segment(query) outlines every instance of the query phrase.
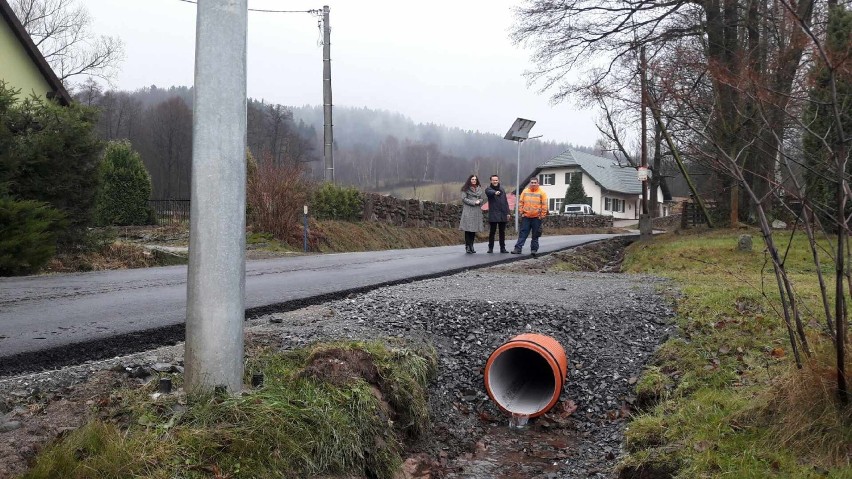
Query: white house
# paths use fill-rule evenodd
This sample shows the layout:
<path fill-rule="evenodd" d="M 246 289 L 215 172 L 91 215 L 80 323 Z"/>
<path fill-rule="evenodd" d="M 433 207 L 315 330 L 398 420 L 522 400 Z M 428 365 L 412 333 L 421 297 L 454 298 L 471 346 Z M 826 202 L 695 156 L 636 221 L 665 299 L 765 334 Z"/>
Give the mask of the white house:
<path fill-rule="evenodd" d="M 635 168 L 618 165 L 614 160 L 585 153 L 574 149 L 570 149 L 538 166 L 523 183 L 525 187 L 531 177 L 538 176 L 541 187 L 548 196 L 550 214 L 562 213 L 565 194 L 573 175 L 582 175 L 582 183 L 587 199 L 595 213 L 612 216 L 618 219 L 637 219 L 641 211 L 641 185 Z M 654 205 L 649 205 L 649 208 L 657 208 L 660 216 L 668 216 L 672 206 L 661 201 Z M 657 198 L 663 199 L 662 190 L 658 188 Z"/>

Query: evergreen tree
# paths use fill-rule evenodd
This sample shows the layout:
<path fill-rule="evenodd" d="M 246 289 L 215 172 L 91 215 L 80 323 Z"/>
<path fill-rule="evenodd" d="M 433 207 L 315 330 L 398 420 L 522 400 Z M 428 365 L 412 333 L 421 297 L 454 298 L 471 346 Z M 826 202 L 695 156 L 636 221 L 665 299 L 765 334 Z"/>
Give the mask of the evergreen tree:
<path fill-rule="evenodd" d="M 110 225 L 136 225 L 147 224 L 151 216 L 150 209 L 147 202 L 150 197 L 152 189 L 151 178 L 146 170 L 139 154 L 133 150 L 128 140 L 111 142 L 106 147 L 103 159 L 99 168 L 99 177 L 100 181 L 95 214 L 97 224 L 105 226 Z"/>
<path fill-rule="evenodd" d="M 843 140 L 839 136 L 834 113 L 834 102 L 831 89 L 830 72 L 824 62 L 820 61 L 811 73 L 810 101 L 804 115 L 804 123 L 809 126 L 810 132 L 805 133 L 803 140 L 804 161 L 807 166 L 804 173 L 807 198 L 814 203 L 823 221 L 834 222 L 830 217 L 832 212 L 837 211 L 836 190 L 834 156 L 841 151 Z M 845 63 L 840 59 L 850 54 L 850 45 L 848 40 L 852 34 L 852 12 L 841 6 L 836 6 L 830 11 L 826 39 L 826 51 L 838 66 L 835 72 L 836 98 L 840 102 L 838 106 L 844 131 L 847 136 L 852 129 L 852 75 L 849 69 L 848 59 Z M 852 162 L 847 167 L 847 174 L 852 173 Z"/>
<path fill-rule="evenodd" d="M 62 214 L 45 203 L 34 201 L 16 201 L 9 197 L 0 196 L 0 276 L 27 274 L 35 272 L 39 269 L 56 253 L 56 230 L 63 225 Z"/>
<path fill-rule="evenodd" d="M 60 244 L 68 245 L 79 244 L 91 222 L 97 187 L 97 167 L 100 161 L 101 142 L 95 137 L 96 110 L 75 104 L 64 107 L 52 101 L 34 97 L 19 99 L 19 91 L 0 81 L 0 184 L 5 185 L 6 192 L 15 200 L 33 200 L 48 203 L 66 217 L 67 223 L 57 234 Z"/>
<path fill-rule="evenodd" d="M 573 204 L 587 204 L 587 196 L 582 184 L 582 172 L 574 172 L 571 176 L 569 187 L 567 188 L 564 200 L 564 205 Z"/>

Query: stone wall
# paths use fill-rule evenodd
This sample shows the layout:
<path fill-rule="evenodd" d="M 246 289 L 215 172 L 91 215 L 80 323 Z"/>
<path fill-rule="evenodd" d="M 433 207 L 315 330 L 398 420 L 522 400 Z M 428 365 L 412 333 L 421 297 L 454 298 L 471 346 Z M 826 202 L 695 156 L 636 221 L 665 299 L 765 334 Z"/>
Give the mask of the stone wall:
<path fill-rule="evenodd" d="M 457 228 L 461 214 L 462 205 L 440 203 L 410 199 L 401 199 L 373 193 L 365 193 L 361 217 L 365 221 L 382 222 L 405 227 L 432 227 Z M 614 219 L 610 216 L 581 216 L 548 216 L 545 220 L 544 225 L 551 228 L 566 227 L 593 228 L 604 227 L 612 227 Z M 485 222 L 487 222 L 487 212 L 483 212 Z"/>
<path fill-rule="evenodd" d="M 674 214 L 664 217 L 658 217 L 652 219 L 652 227 L 656 229 L 671 230 L 680 228 L 681 224 L 681 214 Z"/>
<path fill-rule="evenodd" d="M 367 221 L 382 222 L 405 227 L 439 227 L 450 228 L 457 227 L 460 218 L 462 206 L 411 199 L 403 199 L 371 193 L 365 193 L 362 212 L 362 220 Z"/>

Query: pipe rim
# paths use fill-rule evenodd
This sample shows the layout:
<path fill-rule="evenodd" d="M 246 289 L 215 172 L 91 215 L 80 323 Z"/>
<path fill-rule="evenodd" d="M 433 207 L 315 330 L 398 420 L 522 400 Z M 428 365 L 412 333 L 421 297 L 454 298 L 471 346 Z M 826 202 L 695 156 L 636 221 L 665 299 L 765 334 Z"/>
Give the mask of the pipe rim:
<path fill-rule="evenodd" d="M 558 401 L 564 388 L 564 384 L 566 379 L 566 372 L 562 368 L 552 351 L 529 339 L 518 337 L 511 340 L 505 343 L 493 351 L 486 361 L 484 376 L 485 385 L 487 394 L 500 410 L 514 415 L 515 413 L 505 408 L 495 397 L 491 390 L 490 383 L 490 371 L 495 359 L 504 353 L 512 349 L 527 349 L 532 351 L 541 356 L 550 367 L 552 371 L 558 373 L 558 382 L 559 386 L 554 388 L 550 401 L 541 409 L 529 415 L 530 418 L 541 416 L 551 409 Z"/>

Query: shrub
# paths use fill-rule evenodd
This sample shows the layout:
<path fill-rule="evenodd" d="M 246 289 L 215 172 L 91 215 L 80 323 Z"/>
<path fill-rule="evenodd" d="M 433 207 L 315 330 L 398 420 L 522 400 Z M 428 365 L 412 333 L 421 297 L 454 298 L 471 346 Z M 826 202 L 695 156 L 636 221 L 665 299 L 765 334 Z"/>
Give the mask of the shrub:
<path fill-rule="evenodd" d="M 62 212 L 66 220 L 56 231 L 58 245 L 72 245 L 78 243 L 91 223 L 97 188 L 97 172 L 102 144 L 95 135 L 96 113 L 94 109 L 76 104 L 65 106 L 35 96 L 18 101 L 16 97 L 19 92 L 0 81 L 0 184 L 4 184 L 9 195 L 20 200 L 31 200 L 49 203 L 51 207 Z"/>
<path fill-rule="evenodd" d="M 314 192 L 311 202 L 313 216 L 318 219 L 327 219 L 353 221 L 358 220 L 363 206 L 363 200 L 360 191 L 353 187 L 343 187 L 337 186 L 331 183 L 324 183 L 321 187 Z"/>
<path fill-rule="evenodd" d="M 303 207 L 309 198 L 310 184 L 303 176 L 301 167 L 297 165 L 277 166 L 267 158 L 257 164 L 256 170 L 248 176 L 247 193 L 247 222 L 255 232 L 271 233 L 276 239 L 289 244 L 302 244 L 302 235 L 301 223 Z"/>
<path fill-rule="evenodd" d="M 9 197 L 0 197 L 0 276 L 27 274 L 37 272 L 56 252 L 56 230 L 63 226 L 63 215 L 46 203 L 28 200 L 16 201 Z"/>
<path fill-rule="evenodd" d="M 96 202 L 95 215 L 96 223 L 102 226 L 116 225 L 121 226 L 147 224 L 151 216 L 147 202 L 151 194 L 152 188 L 151 178 L 144 166 L 139 154 L 133 150 L 129 141 L 125 140 L 108 143 L 102 161 L 99 167 L 99 177 L 100 183 Z"/>

